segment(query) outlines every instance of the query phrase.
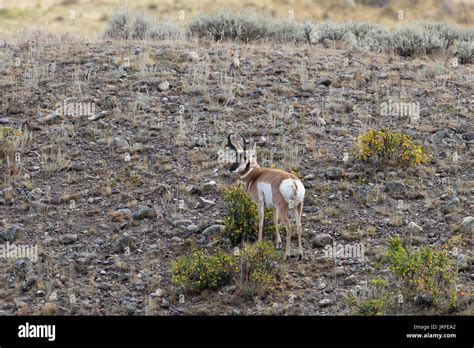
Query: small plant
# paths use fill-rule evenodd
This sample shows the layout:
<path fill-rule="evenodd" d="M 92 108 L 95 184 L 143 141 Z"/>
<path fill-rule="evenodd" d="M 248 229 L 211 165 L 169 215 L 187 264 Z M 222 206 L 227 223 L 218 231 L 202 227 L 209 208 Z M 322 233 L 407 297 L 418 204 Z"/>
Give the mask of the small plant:
<path fill-rule="evenodd" d="M 415 144 L 411 138 L 405 134 L 381 129 L 383 130 L 370 130 L 358 137 L 355 147 L 355 159 L 363 161 L 371 160 L 377 162 L 386 162 L 391 160 L 404 165 L 417 165 L 427 162 L 428 156 L 420 145 Z"/>
<path fill-rule="evenodd" d="M 360 315 L 369 316 L 386 315 L 395 304 L 394 297 L 390 291 L 388 282 L 386 280 L 379 278 L 371 279 L 366 289 L 363 289 L 364 293 L 360 294 L 350 294 L 347 299 L 349 306 L 355 308 L 355 314 Z"/>
<path fill-rule="evenodd" d="M 162 39 L 177 38 L 182 36 L 182 30 L 174 24 L 170 22 L 155 22 L 142 14 L 134 14 L 126 7 L 120 9 L 113 14 L 107 25 L 105 36 L 109 38 L 127 40 L 132 39 L 141 40 L 150 38 L 151 39 Z"/>
<path fill-rule="evenodd" d="M 256 206 L 241 185 L 234 185 L 224 189 L 224 195 L 227 207 L 228 214 L 224 219 L 224 225 L 226 226 L 223 237 L 229 240 L 232 245 L 235 246 L 245 241 L 252 241 L 257 239 L 258 235 L 258 215 Z M 274 233 L 275 229 L 272 218 L 272 211 L 269 209 L 265 211 L 264 220 L 264 233 Z"/>
<path fill-rule="evenodd" d="M 173 260 L 171 264 L 172 281 L 175 285 L 184 286 L 189 289 L 198 292 L 207 289 L 215 289 L 231 279 L 231 275 L 236 271 L 235 266 L 235 261 L 232 256 L 220 251 L 213 255 L 209 255 L 203 251 L 199 250 L 194 250 L 189 254 Z"/>
<path fill-rule="evenodd" d="M 447 252 L 442 250 L 438 251 L 434 251 L 427 247 L 422 247 L 418 250 L 410 250 L 403 246 L 399 237 L 390 239 L 388 253 L 384 261 L 389 266 L 389 270 L 402 280 L 403 286 L 410 292 L 414 293 L 415 295 L 420 293 L 427 294 L 432 297 L 434 302 L 438 302 L 447 296 L 454 283 L 454 277 L 456 273 L 454 262 L 448 259 Z"/>
<path fill-rule="evenodd" d="M 225 229 L 225 237 L 229 239 L 232 245 L 236 245 L 244 241 L 251 239 L 255 240 L 257 236 L 258 216 L 256 206 L 242 187 L 237 184 L 225 189 L 224 193 L 228 214 L 224 219 Z"/>
<path fill-rule="evenodd" d="M 257 17 L 256 15 L 241 13 L 222 12 L 212 16 L 206 15 L 199 16 L 190 23 L 188 27 L 188 32 L 192 35 L 199 37 L 210 38 L 217 41 L 222 40 L 234 40 L 246 42 L 267 39 L 271 39 L 283 42 L 297 42 L 304 41 L 305 31 L 302 25 L 289 21 L 279 20 L 264 16 Z"/>
<path fill-rule="evenodd" d="M 242 250 L 237 255 L 238 271 L 235 276 L 237 284 L 251 294 L 260 293 L 275 281 L 278 275 L 277 262 L 281 257 L 271 242 L 265 241 L 260 241 L 254 244 L 246 244 Z"/>

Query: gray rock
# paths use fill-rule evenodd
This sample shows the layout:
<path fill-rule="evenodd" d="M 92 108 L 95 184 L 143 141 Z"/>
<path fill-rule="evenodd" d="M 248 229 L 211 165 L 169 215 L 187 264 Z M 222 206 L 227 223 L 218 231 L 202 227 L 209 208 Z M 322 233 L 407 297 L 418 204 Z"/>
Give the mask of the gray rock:
<path fill-rule="evenodd" d="M 215 224 L 217 225 L 212 225 L 206 228 L 201 234 L 203 236 L 211 236 L 222 233 L 225 229 L 225 225 L 219 225 Z"/>
<path fill-rule="evenodd" d="M 215 203 L 215 202 L 211 200 L 206 199 L 202 197 L 198 197 L 199 201 L 197 208 L 208 208 L 216 204 Z"/>
<path fill-rule="evenodd" d="M 198 231 L 200 229 L 194 224 L 190 224 L 192 225 L 188 225 L 186 229 L 187 229 L 188 232 L 194 233 Z"/>
<path fill-rule="evenodd" d="M 177 243 L 178 243 L 182 242 L 182 238 L 178 237 L 179 236 L 175 236 L 171 238 L 171 241 Z"/>
<path fill-rule="evenodd" d="M 163 92 L 163 91 L 167 91 L 170 87 L 170 83 L 166 80 L 162 82 L 158 85 L 158 89 Z"/>
<path fill-rule="evenodd" d="M 133 219 L 137 220 L 141 220 L 147 218 L 152 218 L 152 219 L 157 217 L 157 214 L 155 209 L 150 207 L 146 205 L 139 205 L 137 211 L 134 213 L 133 218 Z"/>
<path fill-rule="evenodd" d="M 0 125 L 4 125 L 10 123 L 10 120 L 7 118 L 0 118 Z"/>
<path fill-rule="evenodd" d="M 326 307 L 331 306 L 335 304 L 335 300 L 333 299 L 332 299 L 327 298 L 323 299 L 319 301 L 319 305 L 322 307 Z"/>
<path fill-rule="evenodd" d="M 470 216 L 466 217 L 465 217 L 462 222 L 462 227 L 465 232 L 469 233 L 473 231 L 474 227 L 474 217 Z"/>
<path fill-rule="evenodd" d="M 186 55 L 188 59 L 192 61 L 196 61 L 200 60 L 200 58 L 199 54 L 195 51 L 191 51 L 186 54 Z"/>
<path fill-rule="evenodd" d="M 459 198 L 457 197 L 455 197 L 452 199 L 446 204 L 441 208 L 442 213 L 444 214 L 448 214 L 453 212 L 460 204 L 461 203 Z"/>
<path fill-rule="evenodd" d="M 403 182 L 397 181 L 390 181 L 385 184 L 385 188 L 391 197 L 398 199 L 404 198 L 406 195 L 407 190 L 405 185 Z"/>
<path fill-rule="evenodd" d="M 412 221 L 408 224 L 408 228 L 413 232 L 422 232 L 423 230 L 423 228 L 416 224 L 416 223 Z"/>
<path fill-rule="evenodd" d="M 170 304 L 168 300 L 164 299 L 163 299 L 161 303 L 161 307 L 165 309 L 168 309 L 170 306 Z"/>
<path fill-rule="evenodd" d="M 1 232 L 0 233 L 0 244 L 2 244 L 5 242 L 12 242 L 17 239 L 18 235 L 18 233 L 22 228 L 19 226 L 15 224 L 9 227 L 5 230 Z"/>
<path fill-rule="evenodd" d="M 121 238 L 117 241 L 114 247 L 114 251 L 118 253 L 124 252 L 124 251 L 128 250 L 133 251 L 137 249 L 136 243 L 135 239 L 131 237 L 128 233 L 124 233 Z"/>
<path fill-rule="evenodd" d="M 115 137 L 111 143 L 111 147 L 115 149 L 121 149 L 129 147 L 129 144 L 127 140 L 116 137 L 116 139 Z"/>
<path fill-rule="evenodd" d="M 347 285 L 353 285 L 357 283 L 357 277 L 355 275 L 351 275 L 347 277 L 344 280 L 344 284 Z"/>
<path fill-rule="evenodd" d="M 330 86 L 332 82 L 330 78 L 328 77 L 323 77 L 319 79 L 316 82 L 317 85 L 323 85 L 327 87 L 329 87 Z"/>
<path fill-rule="evenodd" d="M 313 247 L 323 247 L 327 245 L 332 244 L 333 240 L 333 239 L 329 234 L 323 233 L 315 236 L 312 241 Z"/>
<path fill-rule="evenodd" d="M 126 309 L 129 314 L 132 314 L 136 312 L 137 308 L 137 304 L 136 300 L 123 300 L 122 302 L 122 306 Z"/>
<path fill-rule="evenodd" d="M 463 136 L 466 141 L 469 141 L 474 140 L 474 132 L 467 132 L 466 134 L 465 132 Z"/>
<path fill-rule="evenodd" d="M 343 170 L 340 168 L 334 167 L 330 167 L 325 171 L 324 175 L 327 179 L 332 180 L 336 180 L 341 178 L 343 174 Z"/>
<path fill-rule="evenodd" d="M 442 139 L 448 137 L 449 137 L 449 129 L 446 128 L 446 129 L 441 130 L 434 133 L 433 137 L 437 139 Z"/>
<path fill-rule="evenodd" d="M 77 234 L 64 234 L 66 235 L 62 235 L 59 239 L 62 244 L 71 244 L 77 241 L 78 239 L 78 238 Z"/>
<path fill-rule="evenodd" d="M 192 224 L 192 221 L 187 219 L 179 219 L 181 220 L 176 220 L 172 221 L 172 224 L 175 228 L 176 226 L 180 226 L 187 225 L 185 226 Z"/>

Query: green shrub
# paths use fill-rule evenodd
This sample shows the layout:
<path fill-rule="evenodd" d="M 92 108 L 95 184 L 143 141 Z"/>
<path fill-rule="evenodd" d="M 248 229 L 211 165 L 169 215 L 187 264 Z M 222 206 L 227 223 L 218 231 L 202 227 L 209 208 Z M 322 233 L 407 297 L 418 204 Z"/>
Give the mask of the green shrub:
<path fill-rule="evenodd" d="M 349 306 L 355 309 L 355 314 L 358 315 L 370 316 L 385 315 L 392 309 L 395 304 L 394 296 L 389 289 L 389 284 L 385 279 L 375 278 L 369 281 L 370 292 L 361 298 L 353 294 L 349 295 L 347 299 Z"/>
<path fill-rule="evenodd" d="M 238 266 L 238 271 L 236 274 L 236 281 L 239 286 L 245 288 L 247 292 L 251 294 L 260 292 L 275 281 L 278 275 L 277 260 L 281 259 L 281 256 L 272 243 L 267 241 L 261 241 L 254 244 L 246 244 L 242 250 L 236 255 Z"/>
<path fill-rule="evenodd" d="M 442 250 L 434 251 L 427 247 L 422 247 L 418 250 L 411 250 L 403 246 L 399 237 L 390 239 L 388 253 L 383 262 L 389 266 L 389 270 L 393 272 L 401 280 L 404 287 L 409 293 L 411 298 L 420 293 L 429 295 L 433 298 L 434 302 L 438 302 L 448 297 L 450 290 L 453 290 L 456 273 L 455 263 L 448 258 L 447 252 Z"/>
<path fill-rule="evenodd" d="M 106 37 L 114 39 L 122 39 L 126 40 L 130 39 L 141 40 L 150 38 L 151 39 L 168 39 L 182 37 L 182 30 L 174 24 L 170 22 L 155 22 L 142 14 L 134 14 L 127 8 L 121 8 L 113 14 L 106 27 L 105 34 Z"/>
<path fill-rule="evenodd" d="M 385 266 L 387 271 L 383 279 L 377 278 L 370 281 L 370 294 L 361 299 L 354 294 L 347 297 L 349 306 L 355 309 L 355 314 L 364 315 L 373 315 L 394 314 L 424 310 L 430 307 L 436 308 L 437 313 L 448 313 L 459 306 L 460 302 L 456 288 L 457 272 L 454 260 L 448 258 L 447 250 L 434 250 L 428 247 L 422 247 L 418 249 L 413 249 L 403 246 L 399 237 L 390 238 L 387 252 L 375 266 L 379 268 Z"/>
<path fill-rule="evenodd" d="M 170 267 L 172 275 L 171 279 L 174 285 L 183 286 L 194 291 L 201 291 L 205 289 L 214 289 L 227 282 L 231 279 L 231 275 L 236 271 L 235 266 L 235 260 L 229 255 L 223 252 L 218 252 L 213 255 L 209 255 L 200 250 L 194 250 L 189 254 L 178 258 L 172 261 Z"/>
<path fill-rule="evenodd" d="M 456 54 L 461 64 L 468 64 L 473 62 L 474 60 L 474 40 L 472 41 L 461 41 L 458 46 L 457 54 Z"/>
<path fill-rule="evenodd" d="M 457 39 L 459 39 L 460 35 L 459 31 L 443 23 L 417 23 L 412 25 L 400 28 L 393 32 L 391 42 L 391 47 L 394 51 L 402 56 L 411 56 L 415 54 L 429 54 L 439 52 L 450 48 Z"/>
<path fill-rule="evenodd" d="M 284 42 L 295 42 L 304 41 L 304 30 L 303 26 L 291 21 L 274 19 L 269 17 L 240 13 L 222 12 L 214 15 L 202 15 L 196 18 L 189 24 L 188 29 L 189 34 L 199 37 L 211 38 L 217 41 L 222 40 L 233 40 L 247 42 L 258 40 L 269 39 Z"/>
<path fill-rule="evenodd" d="M 227 214 L 224 220 L 224 224 L 226 227 L 222 237 L 229 240 L 232 245 L 235 246 L 243 242 L 254 241 L 258 239 L 258 215 L 256 206 L 247 193 L 241 185 L 237 184 L 224 189 L 224 198 L 226 202 Z M 267 234 L 271 234 L 275 233 L 275 227 L 273 224 L 272 210 L 266 209 L 264 217 L 264 225 L 263 232 Z"/>
<path fill-rule="evenodd" d="M 370 130 L 367 132 L 359 135 L 355 147 L 354 153 L 357 160 L 365 161 L 370 160 L 376 162 L 385 162 L 391 160 L 395 161 L 400 164 L 407 165 L 413 164 L 414 165 L 425 163 L 429 158 L 421 146 L 414 143 L 408 135 L 401 133 L 393 132 L 390 130 Z"/>
<path fill-rule="evenodd" d="M 277 260 L 281 259 L 281 256 L 270 242 L 261 241 L 254 244 L 246 244 L 241 250 L 236 248 L 232 254 L 222 251 L 218 251 L 213 256 L 201 250 L 194 250 L 188 254 L 180 257 L 172 261 L 170 265 L 171 280 L 174 285 L 182 286 L 192 291 L 199 292 L 205 289 L 214 289 L 227 284 L 233 283 L 243 289 L 248 293 L 254 293 L 264 290 L 276 280 L 278 273 Z"/>
<path fill-rule="evenodd" d="M 316 24 L 311 35 L 311 43 L 321 43 L 327 40 L 338 41 L 342 40 L 347 32 L 349 31 L 346 25 L 337 23 L 330 21 L 326 21 Z"/>

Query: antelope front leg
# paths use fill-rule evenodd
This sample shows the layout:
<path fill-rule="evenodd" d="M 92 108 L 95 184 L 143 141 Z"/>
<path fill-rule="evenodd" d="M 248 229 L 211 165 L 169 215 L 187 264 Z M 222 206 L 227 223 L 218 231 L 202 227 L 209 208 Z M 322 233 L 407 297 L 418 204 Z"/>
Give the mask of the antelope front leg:
<path fill-rule="evenodd" d="M 264 215 L 265 210 L 264 205 L 264 204 L 262 201 L 258 206 L 259 223 L 258 240 L 259 241 L 261 241 L 263 237 L 263 233 Z"/>
<path fill-rule="evenodd" d="M 276 235 L 276 249 L 281 249 L 282 245 L 282 243 L 279 231 L 278 212 L 277 208 L 275 208 L 273 214 L 274 223 L 275 227 Z"/>

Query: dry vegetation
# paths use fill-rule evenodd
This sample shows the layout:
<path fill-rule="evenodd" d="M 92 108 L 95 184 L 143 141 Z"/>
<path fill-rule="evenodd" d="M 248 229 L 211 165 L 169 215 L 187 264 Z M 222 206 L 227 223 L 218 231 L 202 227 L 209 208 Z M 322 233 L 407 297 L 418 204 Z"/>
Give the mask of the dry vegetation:
<path fill-rule="evenodd" d="M 140 16 L 137 12 L 121 12 L 111 17 L 101 39 L 94 40 L 36 31 L 0 43 L 0 244 L 38 245 L 39 259 L 0 259 L 0 314 L 130 314 L 137 315 L 228 314 L 232 315 L 271 314 L 284 315 L 473 314 L 473 212 L 474 180 L 472 176 L 474 134 L 471 48 L 472 34 L 453 13 L 452 18 L 461 25 L 418 24 L 390 30 L 377 25 L 315 21 L 313 25 L 267 18 L 256 23 L 253 17 L 211 17 L 199 17 L 180 26 Z M 295 172 L 304 182 L 307 194 L 303 216 L 304 260 L 285 263 L 271 243 L 254 244 L 254 227 L 245 224 L 256 219 L 247 199 L 229 188 L 233 182 L 217 159 L 229 132 L 240 132 L 257 144 L 259 163 Z M 375 1 L 355 1 L 374 11 L 383 11 Z M 343 254 L 328 258 L 328 246 L 342 247 Z M 244 208 L 245 219 L 228 211 L 237 206 Z M 274 237 L 267 223 L 265 239 L 273 243 Z M 83 4 L 69 0 L 65 6 Z"/>

